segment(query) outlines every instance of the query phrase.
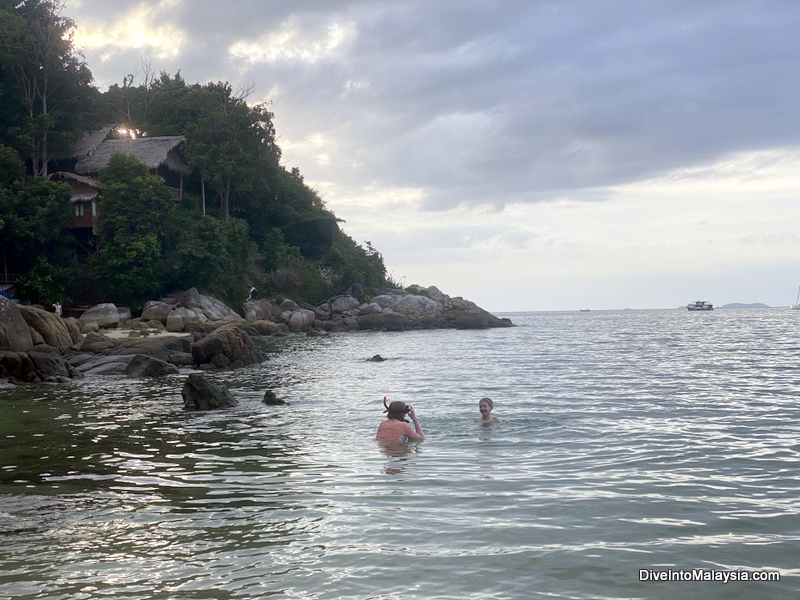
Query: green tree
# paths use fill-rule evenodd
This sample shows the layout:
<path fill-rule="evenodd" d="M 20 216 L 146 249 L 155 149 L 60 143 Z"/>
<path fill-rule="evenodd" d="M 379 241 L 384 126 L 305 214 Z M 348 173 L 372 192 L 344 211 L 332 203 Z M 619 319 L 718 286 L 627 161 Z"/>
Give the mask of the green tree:
<path fill-rule="evenodd" d="M 25 175 L 23 164 L 14 150 L 0 145 L 0 242 L 3 255 L 3 267 L 6 272 L 25 273 L 33 267 L 37 257 L 44 255 L 51 262 L 59 266 L 66 266 L 69 261 L 68 253 L 70 238 L 66 229 L 71 218 L 70 199 L 71 192 L 68 185 Z"/>
<path fill-rule="evenodd" d="M 386 286 L 386 270 L 382 256 L 369 241 L 366 249 L 357 244 L 353 239 L 340 231 L 334 240 L 333 247 L 321 262 L 334 273 L 331 284 L 333 293 L 343 293 L 354 284 L 360 284 L 367 294 L 372 294 L 381 288 Z"/>
<path fill-rule="evenodd" d="M 49 306 L 57 302 L 69 302 L 70 300 L 65 293 L 66 287 L 72 276 L 72 271 L 68 268 L 52 264 L 43 256 L 39 256 L 31 270 L 21 277 L 15 284 L 15 290 L 18 296 L 24 300 Z"/>
<path fill-rule="evenodd" d="M 279 152 L 274 140 L 275 132 L 271 121 L 272 115 L 263 104 L 251 107 L 246 104 L 247 91 L 236 95 L 228 83 L 207 84 L 200 90 L 195 90 L 192 96 L 200 105 L 200 114 L 196 120 L 187 125 L 185 132 L 187 139 L 186 155 L 191 165 L 200 171 L 204 182 L 208 182 L 217 192 L 220 198 L 220 216 L 227 219 L 232 213 L 231 205 L 233 193 L 246 194 L 252 190 L 254 181 L 253 173 L 258 167 L 259 159 L 264 156 L 274 157 Z"/>
<path fill-rule="evenodd" d="M 174 208 L 171 196 L 162 179 L 149 173 L 146 166 L 132 156 L 117 153 L 111 159 L 108 165 L 100 174 L 102 193 L 101 203 L 102 211 L 99 232 L 101 248 L 97 258 L 97 272 L 102 285 L 112 300 L 125 302 L 134 306 L 162 291 L 167 274 L 165 255 L 165 241 L 170 229 L 170 218 Z"/>
<path fill-rule="evenodd" d="M 194 287 L 214 295 L 234 306 L 239 306 L 245 299 L 250 285 L 260 285 L 260 277 L 255 267 L 256 244 L 250 240 L 246 222 L 239 219 L 222 220 L 208 216 L 202 216 L 183 231 L 172 263 L 179 265 L 179 273 L 176 284 L 183 288 Z"/>
<path fill-rule="evenodd" d="M 23 123 L 6 129 L 16 140 L 16 146 L 30 160 L 34 176 L 47 177 L 49 160 L 65 157 L 92 117 L 97 91 L 91 87 L 92 76 L 81 57 L 75 51 L 73 40 L 75 25 L 70 19 L 61 16 L 64 0 L 27 0 L 19 3 L 4 2 L 0 7 L 0 26 L 4 27 L 6 34 L 0 38 L 0 60 L 5 75 L 12 74 L 16 83 L 16 99 L 26 109 Z"/>

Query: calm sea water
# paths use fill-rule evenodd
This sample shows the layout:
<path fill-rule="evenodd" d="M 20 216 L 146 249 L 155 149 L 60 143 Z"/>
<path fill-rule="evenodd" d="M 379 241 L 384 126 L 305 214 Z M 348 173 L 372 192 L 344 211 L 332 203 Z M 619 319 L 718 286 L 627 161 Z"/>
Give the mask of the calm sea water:
<path fill-rule="evenodd" d="M 229 388 L 241 403 L 233 410 L 197 414 L 183 412 L 180 390 L 187 373 L 159 380 L 89 379 L 67 386 L 0 389 L 0 598 L 409 598 L 798 598 L 800 589 L 800 310 L 754 309 L 691 313 L 680 310 L 512 314 L 517 327 L 497 330 L 343 334 L 322 338 L 291 338 L 275 342 L 272 358 L 260 366 L 208 376 Z M 428 439 L 403 451 L 384 451 L 373 442 L 385 395 L 414 404 Z M 685 572 L 778 573 L 780 582 L 640 581 L 640 570 L 678 578 Z M 475 425 L 479 398 L 491 395 L 501 424 Z M 268 408 L 260 400 L 270 388 L 291 405 Z M 389 360 L 378 364 L 364 360 L 378 353 Z"/>

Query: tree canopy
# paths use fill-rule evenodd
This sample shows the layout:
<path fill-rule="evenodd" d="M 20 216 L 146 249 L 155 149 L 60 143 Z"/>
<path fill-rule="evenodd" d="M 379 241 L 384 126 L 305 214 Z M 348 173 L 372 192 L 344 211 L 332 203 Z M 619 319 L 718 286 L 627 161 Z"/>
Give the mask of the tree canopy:
<path fill-rule="evenodd" d="M 85 293 L 88 279 L 98 284 L 94 293 L 102 299 L 136 304 L 177 287 L 198 287 L 237 306 L 252 285 L 263 294 L 315 302 L 343 292 L 357 283 L 370 293 L 388 284 L 382 255 L 368 242 L 362 247 L 340 229 L 339 221 L 297 170 L 283 167 L 272 114 L 267 103 L 249 104 L 250 89 L 235 90 L 228 82 L 187 83 L 181 74 L 156 73 L 146 61 L 102 93 L 91 85 L 92 74 L 72 43 L 76 24 L 60 15 L 64 0 L 0 0 L 0 103 L 0 178 L 7 182 L 0 198 L 0 232 L 6 248 L 13 239 L 12 267 L 27 273 L 41 256 L 60 268 L 71 264 L 62 257 L 72 255 L 73 285 Z M 181 202 L 173 202 L 162 180 L 131 156 L 115 155 L 100 176 L 100 218 L 95 255 L 86 264 L 69 240 L 69 188 L 45 180 L 53 169 L 67 169 L 81 133 L 99 129 L 102 124 L 132 131 L 138 136 L 183 135 L 182 155 L 192 171 L 184 182 Z"/>

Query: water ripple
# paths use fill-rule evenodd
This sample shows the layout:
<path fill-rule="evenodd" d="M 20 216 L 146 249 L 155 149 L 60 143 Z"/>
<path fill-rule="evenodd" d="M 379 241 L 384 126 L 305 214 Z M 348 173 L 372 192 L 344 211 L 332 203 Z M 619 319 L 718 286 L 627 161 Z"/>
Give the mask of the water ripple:
<path fill-rule="evenodd" d="M 0 423 L 0 562 L 5 590 L 20 598 L 248 598 L 275 595 L 288 598 L 434 597 L 439 598 L 671 598 L 678 594 L 708 598 L 748 597 L 795 598 L 800 590 L 794 554 L 800 540 L 800 421 L 797 417 L 800 370 L 796 363 L 800 322 L 790 311 L 750 310 L 697 315 L 679 311 L 633 311 L 512 315 L 518 327 L 500 330 L 349 334 L 318 338 L 287 337 L 269 362 L 248 369 L 208 374 L 240 400 L 237 408 L 214 413 L 186 414 L 179 394 L 185 374 L 155 380 L 89 379 L 64 387 L 0 389 L 6 416 Z M 741 587 L 638 582 L 638 569 L 771 569 L 781 573 L 782 581 Z M 383 450 L 373 442 L 384 395 L 414 403 L 428 436 L 424 443 Z M 472 422 L 481 396 L 492 396 L 503 422 L 483 427 Z M 269 388 L 290 405 L 268 407 L 260 401 Z M 380 364 L 365 361 L 376 353 L 389 359 Z"/>

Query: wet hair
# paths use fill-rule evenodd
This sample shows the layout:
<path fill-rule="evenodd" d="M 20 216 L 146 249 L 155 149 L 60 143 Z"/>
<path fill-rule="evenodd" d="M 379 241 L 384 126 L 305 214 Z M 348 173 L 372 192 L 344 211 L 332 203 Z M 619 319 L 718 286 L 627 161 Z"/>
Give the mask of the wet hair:
<path fill-rule="evenodd" d="M 404 402 L 400 401 L 392 401 L 388 406 L 388 411 L 387 418 L 404 421 L 408 411 L 407 406 Z"/>
<path fill-rule="evenodd" d="M 493 403 L 492 399 L 488 397 L 484 397 L 479 401 L 479 405 L 482 402 L 486 402 L 493 411 Z"/>

